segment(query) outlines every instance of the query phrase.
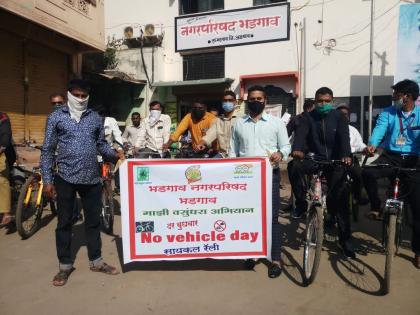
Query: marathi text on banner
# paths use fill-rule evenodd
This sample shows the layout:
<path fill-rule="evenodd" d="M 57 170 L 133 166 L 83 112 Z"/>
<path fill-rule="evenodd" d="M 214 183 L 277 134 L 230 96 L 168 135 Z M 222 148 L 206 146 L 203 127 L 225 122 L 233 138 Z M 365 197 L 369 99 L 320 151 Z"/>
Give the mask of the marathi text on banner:
<path fill-rule="evenodd" d="M 172 160 L 149 161 L 143 160 L 129 160 L 121 170 L 122 195 L 122 214 L 124 257 L 125 263 L 136 260 L 171 260 L 205 258 L 233 258 L 270 257 L 268 249 L 271 245 L 271 167 L 265 158 L 252 158 L 248 159 L 227 159 L 216 161 L 196 160 L 192 166 Z"/>

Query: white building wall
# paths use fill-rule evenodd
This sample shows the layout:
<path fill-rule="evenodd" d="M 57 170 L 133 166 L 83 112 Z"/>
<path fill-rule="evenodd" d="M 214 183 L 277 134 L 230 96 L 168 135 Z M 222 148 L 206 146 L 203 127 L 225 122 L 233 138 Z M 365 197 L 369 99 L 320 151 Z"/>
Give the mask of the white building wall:
<path fill-rule="evenodd" d="M 306 97 L 311 97 L 319 86 L 329 86 L 335 92 L 335 96 L 368 96 L 370 16 L 370 0 L 336 0 L 332 1 L 312 0 L 291 0 L 291 11 L 290 41 L 231 47 L 225 48 L 225 76 L 235 79 L 231 88 L 239 92 L 239 76 L 243 75 L 281 72 L 298 71 L 297 46 L 294 23 L 300 23 L 306 17 Z M 134 29 L 134 36 L 139 36 L 139 29 L 147 24 L 154 24 L 158 34 L 164 32 L 161 58 L 155 59 L 156 63 L 162 64 L 160 81 L 171 81 L 182 80 L 182 56 L 175 52 L 174 19 L 180 13 L 178 0 L 163 1 L 131 0 L 106 0 L 105 5 L 105 24 L 107 36 L 122 37 L 124 27 L 131 25 Z M 396 47 L 399 5 L 416 1 L 376 0 L 375 24 L 374 95 L 387 95 L 391 92 L 390 88 L 395 70 Z M 225 0 L 225 9 L 234 9 L 252 6 L 252 0 Z M 329 39 L 335 39 L 337 45 L 330 50 L 325 47 Z M 300 50 L 300 34 L 298 30 L 298 41 Z M 313 45 L 322 41 L 322 46 Z"/>

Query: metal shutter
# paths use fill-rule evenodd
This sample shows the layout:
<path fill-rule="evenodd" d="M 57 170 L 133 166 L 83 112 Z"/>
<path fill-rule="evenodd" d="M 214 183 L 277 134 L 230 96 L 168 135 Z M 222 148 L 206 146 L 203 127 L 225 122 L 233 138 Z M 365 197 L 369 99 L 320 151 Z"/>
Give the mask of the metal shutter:
<path fill-rule="evenodd" d="M 45 46 L 30 41 L 27 46 L 27 52 L 28 82 L 29 86 L 28 91 L 28 102 L 26 122 L 27 134 L 27 138 L 40 144 L 43 143 L 46 119 L 52 110 L 49 100 L 49 95 L 55 92 L 63 93 L 65 91 L 68 77 L 68 56 L 62 53 Z"/>
<path fill-rule="evenodd" d="M 2 43 L 0 51 L 0 58 L 2 66 L 2 74 L 0 77 L 0 111 L 5 112 L 8 114 L 11 120 L 13 137 L 16 142 L 22 142 L 24 139 L 24 105 L 23 64 L 23 42 L 19 37 L 0 29 L 0 42 Z"/>

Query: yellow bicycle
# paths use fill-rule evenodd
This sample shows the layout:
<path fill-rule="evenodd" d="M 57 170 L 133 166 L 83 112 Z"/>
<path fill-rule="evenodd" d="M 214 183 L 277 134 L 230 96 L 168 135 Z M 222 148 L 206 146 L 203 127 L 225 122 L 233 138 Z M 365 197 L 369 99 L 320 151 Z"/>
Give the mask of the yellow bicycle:
<path fill-rule="evenodd" d="M 42 192 L 43 188 L 43 184 L 41 172 L 39 167 L 34 167 L 31 174 L 25 182 L 21 189 L 18 199 L 16 210 L 16 227 L 19 234 L 23 239 L 29 238 L 31 236 L 40 228 L 43 210 L 49 203 L 52 214 L 56 214 L 56 209 L 55 200 L 46 200 Z"/>

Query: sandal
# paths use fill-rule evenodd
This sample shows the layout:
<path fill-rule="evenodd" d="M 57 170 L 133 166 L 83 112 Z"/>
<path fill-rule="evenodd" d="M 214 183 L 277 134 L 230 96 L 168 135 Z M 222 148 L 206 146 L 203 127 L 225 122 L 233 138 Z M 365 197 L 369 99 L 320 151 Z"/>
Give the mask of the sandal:
<path fill-rule="evenodd" d="M 105 263 L 104 263 L 100 266 L 94 266 L 90 267 L 90 270 L 94 272 L 100 272 L 104 273 L 108 275 L 115 275 L 119 274 L 119 272 L 116 267 L 111 266 Z"/>
<path fill-rule="evenodd" d="M 371 211 L 367 214 L 367 218 L 371 220 L 381 221 L 383 219 L 383 215 L 382 212 L 376 211 Z"/>
<path fill-rule="evenodd" d="M 65 270 L 61 270 L 54 276 L 53 283 L 51 283 L 55 286 L 64 286 L 67 282 L 68 279 L 70 275 L 70 274 L 76 269 L 72 267 L 71 269 Z"/>
<path fill-rule="evenodd" d="M 10 224 L 14 220 L 14 216 L 10 214 L 3 214 L 2 220 L 0 224 L 0 228 L 4 227 Z"/>

